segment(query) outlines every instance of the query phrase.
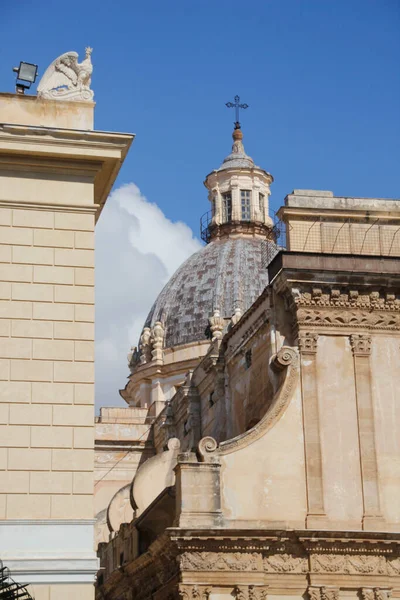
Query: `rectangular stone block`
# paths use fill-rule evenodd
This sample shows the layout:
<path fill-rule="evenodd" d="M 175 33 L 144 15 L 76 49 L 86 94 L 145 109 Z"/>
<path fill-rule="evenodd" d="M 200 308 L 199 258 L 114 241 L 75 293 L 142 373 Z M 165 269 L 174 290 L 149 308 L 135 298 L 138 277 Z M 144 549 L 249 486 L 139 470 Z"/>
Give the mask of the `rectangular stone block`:
<path fill-rule="evenodd" d="M 64 362 L 58 362 L 54 364 L 54 382 L 94 383 L 94 365 L 91 363 L 76 362 L 72 363 Z"/>
<path fill-rule="evenodd" d="M 6 502 L 7 496 L 4 494 L 0 494 L 0 519 L 5 519 L 6 517 Z"/>
<path fill-rule="evenodd" d="M 0 448 L 0 470 L 6 470 L 7 468 L 7 452 L 8 454 L 7 448 Z M 0 476 L 1 478 L 1 473 Z"/>
<path fill-rule="evenodd" d="M 90 341 L 75 341 L 75 354 L 74 359 L 77 361 L 94 362 L 94 343 Z"/>
<path fill-rule="evenodd" d="M 50 425 L 52 421 L 52 406 L 48 405 L 26 405 L 12 404 L 10 407 L 10 424 L 29 425 Z"/>
<path fill-rule="evenodd" d="M 89 519 L 93 518 L 94 514 L 93 495 L 74 495 L 70 496 L 66 495 L 55 495 L 51 497 L 51 518 L 56 519 Z M 70 596 L 65 596 L 55 595 L 54 599 L 60 600 L 61 597 L 70 600 Z M 82 596 L 78 597 L 81 600 Z"/>
<path fill-rule="evenodd" d="M 28 493 L 29 489 L 29 472 L 13 471 L 8 470 L 8 471 L 2 473 L 0 479 L 0 493 L 13 494 L 23 494 Z"/>
<path fill-rule="evenodd" d="M 11 283 L 7 282 L 0 282 L 0 300 L 6 300 L 11 299 Z"/>
<path fill-rule="evenodd" d="M 54 293 L 52 285 L 41 284 L 25 283 L 12 283 L 12 300 L 29 300 L 43 302 L 52 302 Z"/>
<path fill-rule="evenodd" d="M 94 305 L 75 305 L 75 321 L 82 322 L 94 322 L 95 318 L 95 309 Z"/>
<path fill-rule="evenodd" d="M 75 285 L 94 286 L 95 282 L 95 275 L 94 268 L 75 268 Z"/>
<path fill-rule="evenodd" d="M 94 249 L 94 240 L 95 242 L 94 232 L 75 232 L 75 248 L 80 249 Z"/>
<path fill-rule="evenodd" d="M 0 227 L 0 244 L 14 245 L 18 245 L 31 246 L 33 242 L 33 234 L 32 230 L 27 228 L 9 227 Z M 30 251 L 25 250 L 26 253 Z"/>
<path fill-rule="evenodd" d="M 94 422 L 94 411 L 93 406 L 63 405 L 58 405 L 53 407 L 53 425 L 78 426 L 84 427 L 85 426 L 93 426 Z"/>
<path fill-rule="evenodd" d="M 63 249 L 55 249 L 55 265 L 67 266 L 82 267 L 94 267 L 94 254 L 93 250 Z"/>
<path fill-rule="evenodd" d="M 53 449 L 52 454 L 52 471 L 93 471 L 94 467 L 94 450 L 88 449 Z"/>
<path fill-rule="evenodd" d="M 73 428 L 68 427 L 31 426 L 31 447 L 40 448 L 73 448 Z"/>
<path fill-rule="evenodd" d="M 83 449 L 90 449 L 94 448 L 94 427 L 75 427 L 74 429 L 73 442 L 74 448 Z"/>
<path fill-rule="evenodd" d="M 32 282 L 33 267 L 30 265 L 5 264 L 1 263 L 0 266 L 0 281 L 13 282 Z"/>
<path fill-rule="evenodd" d="M 35 303 L 33 306 L 33 319 L 41 320 L 56 321 L 73 321 L 74 315 L 74 309 L 73 305 L 69 304 L 55 304 Z"/>
<path fill-rule="evenodd" d="M 11 261 L 11 248 L 10 246 L 0 245 L 0 263 L 10 263 Z"/>
<path fill-rule="evenodd" d="M 94 304 L 94 287 L 78 286 L 71 287 L 67 286 L 55 286 L 55 302 L 61 302 L 79 304 Z"/>
<path fill-rule="evenodd" d="M 0 379 L 1 381 L 5 380 L 9 380 L 10 376 L 10 360 L 8 359 L 0 359 Z"/>
<path fill-rule="evenodd" d="M 75 384 L 75 388 L 74 401 L 75 404 L 81 404 L 94 405 L 94 385 L 90 384 Z"/>
<path fill-rule="evenodd" d="M 31 352 L 32 340 L 27 339 L 0 338 L 0 358 L 25 359 L 31 358 Z"/>
<path fill-rule="evenodd" d="M 3 424 L 8 424 L 9 422 L 9 405 L 5 403 L 1 403 L 0 406 L 0 423 Z"/>
<path fill-rule="evenodd" d="M 31 494 L 27 495 L 17 495 L 11 494 L 8 496 L 7 507 L 7 519 L 48 519 L 51 515 L 51 496 Z"/>
<path fill-rule="evenodd" d="M 27 449 L 17 448 L 9 448 L 8 453 L 8 469 L 16 471 L 49 471 L 51 468 L 51 463 L 52 449 L 43 449 L 31 448 Z"/>
<path fill-rule="evenodd" d="M 32 403 L 49 404 L 73 404 L 74 388 L 73 384 L 67 383 L 32 383 Z"/>
<path fill-rule="evenodd" d="M 57 212 L 55 215 L 55 229 L 66 229 L 74 231 L 76 230 L 83 231 L 94 231 L 94 215 L 90 214 L 69 213 Z"/>
<path fill-rule="evenodd" d="M 0 319 L 0 337 L 9 337 L 11 334 L 11 321 L 6 319 Z"/>
<path fill-rule="evenodd" d="M 14 320 L 11 323 L 11 333 L 12 337 L 19 338 L 19 337 L 26 338 L 53 338 L 53 322 L 40 321 Z"/>
<path fill-rule="evenodd" d="M 50 592 L 50 600 L 71 600 L 72 597 L 76 598 L 80 600 L 94 600 L 94 589 L 93 585 L 89 584 L 75 584 L 73 585 L 55 585 L 51 587 Z M 39 600 L 36 597 L 35 600 Z"/>
<path fill-rule="evenodd" d="M 32 319 L 32 302 L 6 301 L 0 301 L 0 318 L 19 319 Z"/>
<path fill-rule="evenodd" d="M 73 494 L 94 494 L 94 477 L 93 473 L 84 472 L 73 472 Z"/>
<path fill-rule="evenodd" d="M 31 210 L 13 209 L 13 225 L 21 227 L 42 228 L 48 228 L 52 229 L 54 226 L 54 213 L 47 210 L 39 211 L 41 210 Z"/>
<path fill-rule="evenodd" d="M 36 359 L 61 360 L 74 360 L 74 341 L 54 340 L 33 340 L 33 358 Z"/>
<path fill-rule="evenodd" d="M 29 264 L 46 265 L 54 265 L 54 250 L 51 248 L 34 247 L 30 247 L 29 250 L 21 246 L 12 246 L 12 262 L 15 263 Z"/>
<path fill-rule="evenodd" d="M 36 585 L 31 585 L 29 589 L 32 596 L 35 600 L 49 600 L 50 598 L 50 586 L 46 585 L 34 584 Z M 57 583 L 56 586 L 57 588 Z"/>
<path fill-rule="evenodd" d="M 26 426 L 22 426 L 0 425 L 0 447 L 18 447 L 20 448 L 25 447 L 29 447 L 30 441 L 30 428 Z"/>
<path fill-rule="evenodd" d="M 69 267 L 51 266 L 33 266 L 33 281 L 39 283 L 57 284 L 72 285 L 74 284 L 74 268 Z"/>
<path fill-rule="evenodd" d="M 41 472 L 32 472 L 30 479 L 30 494 L 69 494 L 72 492 L 73 484 L 72 473 L 64 472 L 49 472 L 45 473 Z"/>
<path fill-rule="evenodd" d="M 48 361 L 38 360 L 34 360 L 30 361 L 26 360 L 12 360 L 11 365 L 10 379 L 13 381 L 52 381 L 53 377 L 53 363 Z"/>
<path fill-rule="evenodd" d="M 87 340 L 94 341 L 94 324 L 90 323 L 54 323 L 54 339 Z M 73 308 L 72 304 L 70 308 Z"/>
<path fill-rule="evenodd" d="M 5 381 L 0 383 L 0 397 L 2 402 L 7 403 L 30 403 L 31 399 L 31 382 L 13 382 Z"/>
<path fill-rule="evenodd" d="M 43 229 L 34 230 L 33 241 L 34 246 L 45 246 L 57 248 L 57 247 L 64 248 L 73 248 L 74 244 L 74 234 L 72 231 L 50 230 Z"/>
<path fill-rule="evenodd" d="M 0 225 L 5 225 L 10 226 L 12 223 L 12 213 L 11 209 L 0 207 Z"/>

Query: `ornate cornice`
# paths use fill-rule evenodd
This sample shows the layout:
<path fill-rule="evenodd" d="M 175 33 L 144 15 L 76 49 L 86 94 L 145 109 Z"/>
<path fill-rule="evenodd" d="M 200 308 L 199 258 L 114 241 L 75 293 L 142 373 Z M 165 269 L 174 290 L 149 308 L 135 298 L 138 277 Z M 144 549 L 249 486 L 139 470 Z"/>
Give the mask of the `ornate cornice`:
<path fill-rule="evenodd" d="M 395 312 L 400 312 L 400 296 L 393 293 L 387 293 L 383 294 L 378 291 L 372 291 L 368 293 L 354 289 L 341 289 L 338 287 L 332 286 L 325 289 L 315 287 L 302 290 L 298 288 L 292 290 L 295 304 L 299 307 L 312 306 L 319 307 L 361 309 L 390 311 Z"/>
<path fill-rule="evenodd" d="M 365 289 L 361 290 L 334 287 L 324 288 L 311 287 L 302 284 L 296 288 L 292 287 L 285 292 L 288 306 L 296 316 L 297 326 L 304 328 L 339 328 L 377 330 L 400 330 L 400 295 L 393 293 L 383 293 L 376 291 L 365 293 Z"/>
<path fill-rule="evenodd" d="M 361 600 L 388 600 L 391 588 L 397 587 L 400 576 L 400 534 L 299 531 L 216 529 L 201 530 L 170 528 L 151 545 L 147 552 L 135 558 L 126 557 L 126 563 L 122 566 L 108 564 L 109 573 L 103 585 L 98 586 L 97 598 L 108 597 L 123 597 L 124 591 L 131 590 L 135 600 L 156 599 L 208 600 L 213 586 L 228 586 L 236 600 L 267 600 L 268 582 L 272 581 L 275 589 L 279 585 L 285 590 L 288 576 L 293 584 L 296 580 L 301 588 L 305 583 L 305 574 L 311 576 L 312 584 L 307 589 L 309 600 L 337 600 L 336 589 L 344 587 L 357 591 Z M 102 566 L 107 565 L 107 554 L 103 550 L 107 547 L 110 560 L 118 560 L 119 548 L 116 544 L 118 537 L 102 547 Z"/>

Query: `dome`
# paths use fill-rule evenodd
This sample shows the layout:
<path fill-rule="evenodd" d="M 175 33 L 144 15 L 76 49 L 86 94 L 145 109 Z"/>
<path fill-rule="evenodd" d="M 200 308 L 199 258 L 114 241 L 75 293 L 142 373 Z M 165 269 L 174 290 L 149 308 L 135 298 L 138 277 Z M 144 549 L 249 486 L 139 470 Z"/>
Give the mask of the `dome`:
<path fill-rule="evenodd" d="M 184 262 L 178 269 L 160 293 L 147 318 L 145 327 L 153 327 L 157 321 L 162 321 L 165 331 L 164 348 L 200 341 L 206 341 L 207 335 L 208 320 L 217 309 L 222 317 L 230 320 L 237 308 L 243 313 L 250 307 L 268 283 L 267 267 L 270 242 L 260 237 L 242 236 L 244 237 L 226 237 L 212 241 Z"/>
<path fill-rule="evenodd" d="M 251 169 L 255 167 L 253 159 L 246 154 L 242 141 L 243 137 L 242 131 L 239 129 L 235 129 L 232 136 L 234 141 L 231 153 L 225 158 L 222 164 L 217 171 L 221 171 L 227 169 L 240 169 L 244 168 Z"/>

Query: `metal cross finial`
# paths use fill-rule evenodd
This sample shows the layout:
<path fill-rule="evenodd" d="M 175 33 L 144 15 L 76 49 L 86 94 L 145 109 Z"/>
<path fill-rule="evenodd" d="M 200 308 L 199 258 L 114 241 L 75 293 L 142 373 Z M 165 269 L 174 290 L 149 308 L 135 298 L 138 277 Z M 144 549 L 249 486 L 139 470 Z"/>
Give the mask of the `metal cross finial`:
<path fill-rule="evenodd" d="M 229 102 L 225 105 L 229 108 L 235 108 L 236 122 L 235 120 L 234 126 L 235 124 L 235 129 L 240 129 L 239 114 L 239 109 L 247 109 L 249 105 L 245 104 L 240 104 L 240 98 L 237 94 L 234 98 L 235 103 Z"/>

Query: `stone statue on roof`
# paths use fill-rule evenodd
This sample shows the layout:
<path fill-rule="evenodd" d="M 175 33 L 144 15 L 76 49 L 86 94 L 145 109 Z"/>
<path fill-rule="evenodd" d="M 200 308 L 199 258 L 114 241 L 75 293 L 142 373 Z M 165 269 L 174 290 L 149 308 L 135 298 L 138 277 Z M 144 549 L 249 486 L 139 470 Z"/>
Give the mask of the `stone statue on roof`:
<path fill-rule="evenodd" d="M 80 63 L 78 63 L 78 53 L 73 51 L 65 53 L 54 60 L 45 72 L 38 86 L 37 91 L 39 97 L 50 99 L 55 99 L 77 101 L 92 101 L 94 94 L 90 87 L 93 68 L 91 58 L 92 48 L 88 47 L 86 49 L 85 59 Z"/>

